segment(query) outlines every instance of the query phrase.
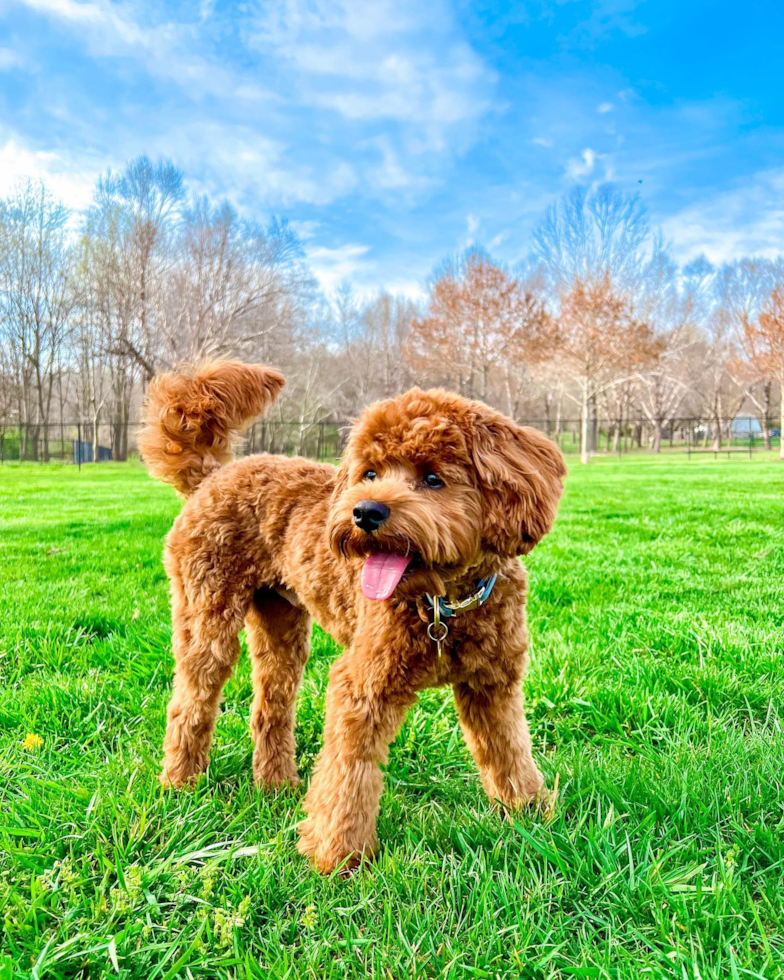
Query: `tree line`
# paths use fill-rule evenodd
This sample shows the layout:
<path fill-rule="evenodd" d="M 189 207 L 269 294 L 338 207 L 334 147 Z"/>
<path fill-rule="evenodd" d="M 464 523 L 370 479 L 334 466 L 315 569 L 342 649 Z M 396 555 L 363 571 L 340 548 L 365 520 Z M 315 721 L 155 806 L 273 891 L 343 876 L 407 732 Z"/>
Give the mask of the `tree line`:
<path fill-rule="evenodd" d="M 642 200 L 609 184 L 571 191 L 549 209 L 536 226 L 529 255 L 512 270 L 476 246 L 447 260 L 430 275 L 423 303 L 381 292 L 372 300 L 362 300 L 348 284 L 326 296 L 309 270 L 302 243 L 286 221 L 253 222 L 225 203 L 188 195 L 183 175 L 170 161 L 141 158 L 98 180 L 89 209 L 74 214 L 39 182 L 25 181 L 0 203 L 0 425 L 21 425 L 29 456 L 46 459 L 52 422 L 79 421 L 96 443 L 99 425 L 109 426 L 114 458 L 126 458 L 145 387 L 157 371 L 202 358 L 234 356 L 276 364 L 288 377 L 285 395 L 276 406 L 277 418 L 311 423 L 354 416 L 372 399 L 391 396 L 414 384 L 446 386 L 492 404 L 521 421 L 535 422 L 557 436 L 567 418 L 579 417 L 583 460 L 597 447 L 601 418 L 608 449 L 633 427 L 655 452 L 677 417 L 699 417 L 714 448 L 730 435 L 732 420 L 741 412 L 757 417 L 764 445 L 770 447 L 773 412 L 784 421 L 784 260 L 748 257 L 716 267 L 702 257 L 679 267 L 666 241 L 653 232 Z"/>

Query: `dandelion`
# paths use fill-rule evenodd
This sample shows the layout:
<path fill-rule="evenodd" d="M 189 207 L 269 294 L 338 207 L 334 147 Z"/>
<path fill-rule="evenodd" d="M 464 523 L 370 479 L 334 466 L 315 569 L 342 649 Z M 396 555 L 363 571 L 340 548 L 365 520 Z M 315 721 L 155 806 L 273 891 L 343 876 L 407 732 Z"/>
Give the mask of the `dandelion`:
<path fill-rule="evenodd" d="M 22 744 L 23 749 L 27 751 L 35 751 L 43 747 L 44 741 L 42 737 L 34 733 L 28 733 L 25 738 Z"/>

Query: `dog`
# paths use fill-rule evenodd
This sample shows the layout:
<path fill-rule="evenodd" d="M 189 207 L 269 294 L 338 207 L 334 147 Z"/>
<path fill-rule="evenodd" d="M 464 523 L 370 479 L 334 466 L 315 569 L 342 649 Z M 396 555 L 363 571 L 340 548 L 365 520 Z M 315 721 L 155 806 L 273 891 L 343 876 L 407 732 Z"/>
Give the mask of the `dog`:
<path fill-rule="evenodd" d="M 269 367 L 226 361 L 158 377 L 150 384 L 139 448 L 150 474 L 174 486 L 187 501 L 166 540 L 165 563 L 171 586 L 175 672 L 165 739 L 162 782 L 176 788 L 190 783 L 205 769 L 223 688 L 239 656 L 239 632 L 245 628 L 251 658 L 254 696 L 251 712 L 254 778 L 262 789 L 298 783 L 295 755 L 295 699 L 307 659 L 312 619 L 347 649 L 330 669 L 323 743 L 304 802 L 305 818 L 299 825 L 299 849 L 321 873 L 353 868 L 378 850 L 376 823 L 388 748 L 420 690 L 451 684 L 462 729 L 489 798 L 511 811 L 542 799 L 544 780 L 533 758 L 520 685 L 527 665 L 526 573 L 520 559 L 552 528 L 566 471 L 560 450 L 539 431 L 522 427 L 486 405 L 443 390 L 415 390 L 368 406 L 353 426 L 340 468 L 299 458 L 260 454 L 231 462 L 234 435 L 270 405 L 284 386 L 284 377 Z"/>

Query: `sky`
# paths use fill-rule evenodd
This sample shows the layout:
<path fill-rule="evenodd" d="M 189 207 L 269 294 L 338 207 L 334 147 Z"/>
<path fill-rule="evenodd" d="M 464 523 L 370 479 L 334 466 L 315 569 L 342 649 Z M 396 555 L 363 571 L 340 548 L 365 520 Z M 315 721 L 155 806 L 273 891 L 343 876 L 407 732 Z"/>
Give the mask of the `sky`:
<path fill-rule="evenodd" d="M 654 228 L 661 229 L 681 262 L 703 254 L 716 263 L 744 255 L 784 252 L 784 87 L 781 76 L 784 6 L 771 0 L 742 4 L 702 0 L 552 0 L 499 4 L 478 0 L 245 0 L 241 3 L 200 0 L 0 0 L 0 195 L 25 175 L 41 176 L 70 207 L 85 208 L 98 175 L 141 154 L 169 157 L 185 171 L 191 191 L 230 200 L 244 216 L 264 221 L 275 215 L 288 219 L 301 237 L 311 267 L 327 292 L 347 280 L 367 294 L 379 288 L 421 297 L 427 277 L 443 258 L 476 243 L 512 267 L 529 251 L 532 228 L 548 206 L 573 186 L 611 181 L 644 197 Z"/>

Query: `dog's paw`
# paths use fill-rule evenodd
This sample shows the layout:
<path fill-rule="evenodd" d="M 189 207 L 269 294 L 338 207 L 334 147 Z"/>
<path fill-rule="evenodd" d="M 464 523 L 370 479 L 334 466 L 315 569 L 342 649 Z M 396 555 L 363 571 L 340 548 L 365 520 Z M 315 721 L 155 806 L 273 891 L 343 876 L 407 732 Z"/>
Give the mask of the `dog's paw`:
<path fill-rule="evenodd" d="M 534 792 L 525 795 L 519 794 L 506 800 L 500 799 L 496 801 L 500 808 L 503 816 L 511 822 L 516 815 L 524 811 L 531 812 L 539 816 L 546 822 L 552 819 L 555 813 L 558 797 L 558 777 L 552 790 L 543 784 Z"/>
<path fill-rule="evenodd" d="M 299 786 L 301 781 L 297 771 L 295 762 L 291 760 L 281 761 L 259 760 L 254 757 L 253 769 L 254 779 L 259 789 L 265 791 L 270 791 L 286 787 L 293 788 Z"/>
<path fill-rule="evenodd" d="M 273 792 L 282 789 L 294 789 L 301 785 L 301 780 L 298 775 L 288 777 L 272 778 L 265 776 L 260 776 L 254 772 L 254 778 L 257 788 L 263 792 Z"/>
<path fill-rule="evenodd" d="M 164 767 L 158 778 L 161 785 L 167 790 L 192 789 L 195 785 L 198 779 L 199 773 L 189 775 Z"/>
<path fill-rule="evenodd" d="M 309 817 L 298 825 L 299 838 L 298 849 L 302 855 L 309 858 L 313 867 L 321 874 L 328 875 L 337 870 L 342 874 L 347 874 L 359 867 L 363 862 L 372 858 L 378 849 L 377 841 L 370 842 L 359 848 L 355 848 L 335 839 L 322 836 L 317 831 L 313 818 Z"/>

